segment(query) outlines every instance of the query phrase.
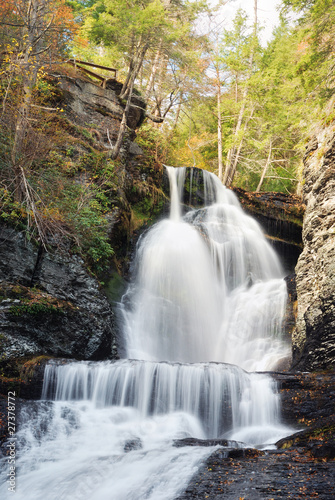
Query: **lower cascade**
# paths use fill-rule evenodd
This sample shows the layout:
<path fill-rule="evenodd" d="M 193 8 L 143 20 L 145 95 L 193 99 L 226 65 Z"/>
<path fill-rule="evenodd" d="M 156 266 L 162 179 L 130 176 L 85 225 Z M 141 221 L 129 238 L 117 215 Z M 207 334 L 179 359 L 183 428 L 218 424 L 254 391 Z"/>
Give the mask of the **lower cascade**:
<path fill-rule="evenodd" d="M 243 212 L 234 194 L 223 186 L 215 175 L 203 171 L 205 208 L 190 210 L 182 216 L 182 198 L 186 169 L 166 167 L 170 179 L 171 205 L 170 217 L 156 224 L 139 239 L 134 266 L 134 278 L 120 304 L 127 358 L 113 362 L 51 362 L 46 366 L 42 398 L 23 407 L 17 441 L 19 477 L 15 499 L 36 500 L 104 500 L 177 499 L 199 466 L 215 448 L 195 446 L 174 446 L 177 440 L 189 437 L 201 439 L 223 438 L 232 441 L 231 446 L 271 447 L 280 438 L 290 433 L 290 429 L 280 424 L 280 402 L 275 382 L 265 373 L 249 373 L 271 370 L 290 353 L 281 335 L 286 303 L 286 288 L 280 263 L 257 223 Z M 1 498 L 8 498 L 5 472 L 2 477 Z"/>

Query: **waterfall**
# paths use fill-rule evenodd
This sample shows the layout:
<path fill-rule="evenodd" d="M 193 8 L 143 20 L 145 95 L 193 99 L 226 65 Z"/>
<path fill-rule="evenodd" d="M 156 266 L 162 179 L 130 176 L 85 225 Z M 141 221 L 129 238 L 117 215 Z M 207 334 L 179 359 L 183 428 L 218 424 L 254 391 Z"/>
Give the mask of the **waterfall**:
<path fill-rule="evenodd" d="M 64 365 L 49 364 L 46 368 L 42 399 L 54 399 L 58 401 L 76 400 L 91 401 L 98 409 L 114 406 L 136 408 L 143 419 L 153 415 L 169 414 L 175 412 L 185 412 L 196 417 L 202 425 L 203 433 L 207 438 L 216 438 L 222 436 L 229 430 L 249 426 L 266 426 L 278 423 L 278 410 L 279 404 L 278 395 L 274 391 L 275 386 L 272 380 L 262 374 L 248 374 L 236 366 L 212 363 L 204 364 L 177 364 L 122 360 L 114 363 L 72 363 Z"/>
<path fill-rule="evenodd" d="M 235 195 L 221 185 L 217 177 L 207 172 L 202 172 L 204 206 L 183 212 L 183 196 L 187 169 L 166 167 L 170 181 L 171 202 L 170 217 L 156 224 L 138 240 L 133 279 L 122 301 L 123 330 L 128 359 L 111 362 L 50 362 L 46 367 L 41 401 L 25 405 L 21 417 L 22 426 L 17 435 L 18 462 L 20 474 L 16 500 L 140 500 L 173 500 L 182 492 L 202 461 L 213 451 L 213 447 L 174 447 L 174 440 L 188 437 L 203 439 L 222 437 L 240 442 L 240 446 L 270 446 L 291 431 L 280 424 L 280 402 L 275 382 L 265 374 L 248 372 L 273 369 L 280 359 L 288 355 L 288 347 L 280 336 L 286 301 L 286 289 L 279 261 L 258 224 L 243 212 Z M 188 202 L 192 204 L 192 193 L 196 180 L 192 169 Z M 6 480 L 4 472 L 0 491 L 6 499 Z"/>
<path fill-rule="evenodd" d="M 286 286 L 278 257 L 267 241 L 258 223 L 243 212 L 235 195 L 223 186 L 215 175 L 204 171 L 204 203 L 214 203 L 202 209 L 189 211 L 185 217 L 181 218 L 181 198 L 186 169 L 167 167 L 171 185 L 171 209 L 170 218 L 157 224 L 140 241 L 137 252 L 137 264 L 135 281 L 127 293 L 127 304 L 131 303 L 131 308 L 124 307 L 125 329 L 128 358 L 156 361 L 176 361 L 190 363 L 217 361 L 235 364 L 250 371 L 273 369 L 279 359 L 289 356 L 289 348 L 281 338 L 282 323 L 286 305 Z"/>

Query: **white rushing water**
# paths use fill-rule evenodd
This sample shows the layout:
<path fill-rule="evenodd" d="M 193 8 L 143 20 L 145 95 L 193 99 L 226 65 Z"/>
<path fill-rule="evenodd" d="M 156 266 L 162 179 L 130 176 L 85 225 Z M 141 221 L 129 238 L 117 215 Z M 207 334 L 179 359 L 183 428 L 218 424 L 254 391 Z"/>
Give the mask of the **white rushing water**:
<path fill-rule="evenodd" d="M 28 404 L 24 407 L 16 443 L 18 454 L 17 500 L 173 500 L 182 492 L 200 464 L 213 451 L 213 447 L 174 447 L 174 440 L 189 437 L 201 439 L 222 437 L 253 446 L 269 446 L 291 431 L 280 425 L 280 402 L 275 383 L 265 374 L 245 372 L 273 369 L 278 361 L 288 355 L 288 348 L 280 337 L 286 301 L 286 290 L 279 261 L 256 222 L 243 212 L 234 194 L 222 186 L 214 175 L 204 172 L 204 198 L 209 206 L 182 215 L 182 199 L 186 170 L 167 167 L 170 179 L 171 197 L 171 217 L 153 226 L 139 241 L 136 257 L 134 282 L 130 285 L 123 302 L 124 333 L 128 359 L 112 362 L 89 362 L 51 363 L 46 367 L 42 400 Z M 0 498 L 10 498 L 7 480 L 8 468 L 4 458 Z M 190 180 L 190 193 L 194 182 L 192 169 Z"/>
<path fill-rule="evenodd" d="M 236 366 L 212 363 L 204 364 L 177 364 L 123 360 L 113 363 L 108 362 L 100 363 L 73 363 L 64 365 L 50 364 L 46 369 L 42 399 L 54 399 L 58 401 L 77 400 L 90 401 L 98 408 L 114 407 L 135 407 L 143 418 L 176 412 L 182 412 L 196 417 L 202 430 L 200 435 L 209 438 L 216 438 L 225 434 L 229 430 L 251 426 L 263 426 L 279 424 L 278 413 L 279 403 L 278 394 L 274 393 L 275 385 L 267 376 L 260 374 L 248 374 Z"/>
<path fill-rule="evenodd" d="M 168 167 L 172 197 L 170 218 L 154 226 L 140 242 L 137 253 L 137 274 L 135 283 L 128 292 L 131 309 L 125 311 L 127 356 L 131 358 L 167 361 L 194 362 L 215 361 L 232 363 L 251 371 L 273 369 L 279 359 L 287 357 L 290 349 L 281 339 L 282 322 L 286 305 L 286 286 L 279 260 L 256 221 L 244 213 L 235 195 L 223 186 L 215 175 L 204 171 L 205 198 L 216 202 L 205 209 L 191 211 L 182 220 L 179 202 L 185 177 L 185 169 Z"/>

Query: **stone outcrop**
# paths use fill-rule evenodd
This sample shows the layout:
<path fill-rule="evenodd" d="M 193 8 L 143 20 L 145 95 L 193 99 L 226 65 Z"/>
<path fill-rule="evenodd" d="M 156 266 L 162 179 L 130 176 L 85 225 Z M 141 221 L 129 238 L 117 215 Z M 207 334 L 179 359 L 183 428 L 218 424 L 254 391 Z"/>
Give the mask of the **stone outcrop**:
<path fill-rule="evenodd" d="M 89 275 L 81 258 L 77 256 L 63 255 L 57 251 L 53 253 L 44 253 L 24 238 L 25 234 L 0 225 L 0 302 L 1 362 L 11 359 L 45 355 L 97 360 L 116 357 L 116 349 L 114 327 L 114 314 L 108 301 L 95 278 Z"/>
<path fill-rule="evenodd" d="M 296 328 L 293 337 L 293 367 L 299 370 L 321 370 L 334 369 L 335 365 L 335 129 L 333 125 L 317 133 L 308 144 L 304 161 L 304 177 L 303 196 L 306 207 L 303 228 L 303 240 L 304 248 L 296 267 L 296 274 L 298 305 Z"/>
<path fill-rule="evenodd" d="M 61 73 L 47 76 L 59 90 L 59 103 L 72 122 L 87 127 L 103 147 L 110 147 L 107 131 L 111 140 L 115 140 L 118 134 L 124 110 L 124 106 L 118 96 L 123 85 L 116 81 L 109 80 L 105 89 L 101 87 L 79 74 L 76 78 Z M 129 129 L 133 130 L 140 125 L 144 118 L 146 105 L 145 101 L 139 96 L 133 95 L 130 110 L 127 121 L 127 125 Z M 137 147 L 134 143 L 133 148 Z"/>
<path fill-rule="evenodd" d="M 318 425 L 319 422 L 326 418 L 332 418 L 334 411 L 335 383 L 335 373 L 326 374 L 318 373 L 287 373 L 273 372 L 269 374 L 277 381 L 281 402 L 281 420 L 288 425 L 293 426 L 297 429 Z"/>
<path fill-rule="evenodd" d="M 135 142 L 136 136 L 135 129 L 139 128 L 146 115 L 146 101 L 134 90 L 131 100 L 131 104 L 127 120 L 127 129 L 119 155 L 120 165 L 115 171 L 116 185 L 115 191 L 112 195 L 114 208 L 113 213 L 109 215 L 109 223 L 110 242 L 115 252 L 118 263 L 118 271 L 128 277 L 129 269 L 128 257 L 133 251 L 139 234 L 145 230 L 159 216 L 164 204 L 164 195 L 161 188 L 163 169 L 159 162 L 154 162 L 146 157 L 140 146 Z M 47 76 L 57 90 L 58 100 L 57 104 L 63 108 L 65 117 L 71 125 L 82 127 L 88 137 L 85 141 L 96 149 L 106 152 L 111 149 L 111 144 L 115 144 L 120 127 L 125 105 L 119 98 L 122 87 L 122 83 L 111 79 L 107 81 L 106 88 L 102 88 L 79 72 L 74 72 L 73 76 L 65 74 L 64 70 Z M 74 148 L 77 154 L 78 144 Z"/>
<path fill-rule="evenodd" d="M 305 455 L 298 450 L 268 450 L 264 452 L 256 450 L 245 450 L 245 455 L 241 456 L 243 450 L 238 450 L 237 457 L 232 456 L 231 451 L 227 454 L 224 449 L 218 449 L 213 452 L 195 474 L 184 492 L 178 496 L 176 500 L 195 500 L 200 499 L 223 500 L 257 500 L 308 499 L 329 500 L 334 497 L 335 492 L 334 481 L 335 477 L 333 462 L 320 461 L 314 460 L 309 455 Z"/>

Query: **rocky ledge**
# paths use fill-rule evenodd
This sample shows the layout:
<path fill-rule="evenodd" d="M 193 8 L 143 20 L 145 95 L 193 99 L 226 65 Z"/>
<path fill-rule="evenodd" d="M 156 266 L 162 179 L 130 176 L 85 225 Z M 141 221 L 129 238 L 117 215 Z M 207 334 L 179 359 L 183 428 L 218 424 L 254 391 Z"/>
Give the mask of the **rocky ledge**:
<path fill-rule="evenodd" d="M 226 457 L 224 450 L 218 448 L 207 460 L 194 477 L 184 493 L 177 500 L 204 499 L 214 500 L 218 499 L 233 500 L 272 500 L 289 499 L 293 500 L 318 498 L 320 500 L 328 500 L 334 497 L 335 491 L 335 469 L 332 462 L 320 461 L 304 454 L 297 450 L 272 450 L 265 452 L 259 451 L 252 456 L 241 456 L 237 458 Z"/>
<path fill-rule="evenodd" d="M 8 365 L 10 360 L 44 355 L 56 357 L 66 357 L 97 360 L 115 357 L 117 353 L 114 330 L 114 314 L 106 297 L 95 278 L 89 275 L 81 258 L 74 255 L 63 255 L 58 251 L 52 253 L 45 253 L 26 240 L 24 233 L 1 225 L 0 230 L 0 329 L 1 365 Z M 11 376 L 10 367 L 6 366 L 6 375 Z"/>
<path fill-rule="evenodd" d="M 123 85 L 115 80 L 109 80 L 105 88 L 99 86 L 79 72 L 74 72 L 74 76 L 66 75 L 63 68 L 61 72 L 50 74 L 45 77 L 58 89 L 59 99 L 59 104 L 63 107 L 65 114 L 72 122 L 85 127 L 103 147 L 110 148 L 109 139 L 116 140 L 120 126 L 124 110 L 124 106 L 118 96 Z M 137 127 L 139 127 L 144 118 L 146 105 L 145 101 L 139 96 L 133 94 L 130 110 L 127 121 L 127 127 L 133 131 Z"/>

